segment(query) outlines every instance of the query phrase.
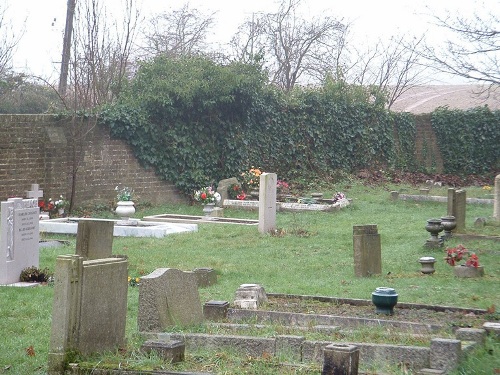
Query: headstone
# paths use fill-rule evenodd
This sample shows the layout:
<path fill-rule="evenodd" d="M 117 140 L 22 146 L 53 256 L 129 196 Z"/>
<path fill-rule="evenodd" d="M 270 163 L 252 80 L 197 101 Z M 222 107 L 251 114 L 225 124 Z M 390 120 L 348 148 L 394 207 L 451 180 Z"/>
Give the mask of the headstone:
<path fill-rule="evenodd" d="M 112 255 L 114 220 L 79 220 L 78 223 L 76 243 L 76 255 L 79 255 L 83 257 L 87 260 L 95 259 L 110 258 Z"/>
<path fill-rule="evenodd" d="M 461 189 L 456 191 L 454 188 L 448 188 L 448 198 L 447 202 L 448 206 L 448 216 L 454 216 L 456 221 L 456 226 L 453 232 L 459 233 L 463 233 L 465 229 L 466 205 L 466 191 Z"/>
<path fill-rule="evenodd" d="M 372 275 L 381 274 L 382 270 L 381 263 L 381 245 L 380 236 L 377 230 L 377 225 L 355 225 L 353 229 L 354 268 L 355 276 L 360 277 L 367 277 Z"/>
<path fill-rule="evenodd" d="M 43 198 L 43 190 L 40 190 L 38 184 L 32 184 L 31 186 L 31 190 L 27 191 L 26 192 L 26 197 L 29 198 L 36 199 L 37 201 L 41 198 Z"/>
<path fill-rule="evenodd" d="M 268 233 L 276 229 L 276 197 L 277 175 L 274 173 L 262 173 L 260 176 L 259 205 L 259 220 L 258 229 L 261 234 Z"/>
<path fill-rule="evenodd" d="M 184 272 L 178 269 L 166 268 L 161 268 L 155 270 L 150 274 L 141 278 L 139 289 L 138 326 L 140 332 L 161 332 L 173 327 L 178 326 L 195 325 L 203 322 L 203 314 L 197 284 L 196 275 L 192 272 Z"/>
<path fill-rule="evenodd" d="M 21 271 L 28 267 L 39 267 L 39 214 L 38 199 L 33 199 L 11 198 L 1 203 L 0 226 L 0 254 L 2 254 L 2 259 L 0 262 L 0 284 L 10 284 L 18 282 L 20 278 Z"/>
<path fill-rule="evenodd" d="M 217 276 L 215 270 L 211 268 L 196 268 L 192 271 L 195 273 L 198 287 L 206 287 L 217 283 Z"/>
<path fill-rule="evenodd" d="M 500 174 L 495 177 L 494 186 L 494 201 L 493 218 L 498 221 L 500 221 Z"/>
<path fill-rule="evenodd" d="M 329 344 L 324 349 L 324 355 L 322 375 L 357 375 L 359 366 L 359 349 L 357 346 L 349 344 L 338 344 Z"/>
<path fill-rule="evenodd" d="M 229 199 L 228 190 L 229 187 L 234 184 L 238 184 L 239 183 L 236 177 L 231 177 L 233 178 L 224 179 L 218 182 L 217 191 L 221 196 L 221 201 L 220 199 L 221 204 L 225 201 L 223 200 Z"/>
<path fill-rule="evenodd" d="M 110 258 L 84 261 L 83 257 L 75 255 L 61 255 L 56 259 L 55 279 L 50 346 L 48 358 L 49 374 L 60 374 L 74 351 L 84 355 L 106 351 L 114 351 L 125 344 L 125 330 L 127 306 L 127 297 L 128 285 L 127 281 L 128 261 L 124 258 Z"/>

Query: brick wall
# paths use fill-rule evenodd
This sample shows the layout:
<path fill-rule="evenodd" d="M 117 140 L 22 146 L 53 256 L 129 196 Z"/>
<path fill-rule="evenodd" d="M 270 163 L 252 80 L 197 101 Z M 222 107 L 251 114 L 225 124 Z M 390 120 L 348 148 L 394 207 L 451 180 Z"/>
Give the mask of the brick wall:
<path fill-rule="evenodd" d="M 430 173 L 443 173 L 444 168 L 443 161 L 434 130 L 432 129 L 430 113 L 423 115 L 417 115 L 415 119 L 416 125 L 416 145 L 415 150 L 416 154 L 416 158 L 423 171 Z"/>
<path fill-rule="evenodd" d="M 130 187 L 134 189 L 138 201 L 149 202 L 156 204 L 171 202 L 185 202 L 186 198 L 181 195 L 172 184 L 160 179 L 152 169 L 142 167 L 135 158 L 129 146 L 122 141 L 110 138 L 109 131 L 92 120 L 79 119 L 73 123 L 72 119 L 49 115 L 0 115 L 0 200 L 13 196 L 25 196 L 25 192 L 30 188 L 32 183 L 38 183 L 44 191 L 44 197 L 57 199 L 61 194 L 67 198 L 70 197 L 73 180 L 72 176 L 76 174 L 74 204 L 78 205 L 93 202 L 107 203 L 112 201 L 116 194 L 114 189 L 117 185 Z"/>

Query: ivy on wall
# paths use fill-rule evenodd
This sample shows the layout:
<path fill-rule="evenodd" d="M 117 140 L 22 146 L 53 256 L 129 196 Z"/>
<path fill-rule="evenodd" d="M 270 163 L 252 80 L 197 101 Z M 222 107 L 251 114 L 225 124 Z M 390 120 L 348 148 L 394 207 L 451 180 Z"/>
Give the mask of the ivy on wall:
<path fill-rule="evenodd" d="M 478 107 L 466 111 L 458 110 L 450 110 L 446 108 L 440 108 L 432 113 L 432 126 L 437 136 L 438 143 L 443 159 L 446 173 L 463 175 L 472 174 L 483 174 L 496 170 L 500 170 L 500 111 L 492 111 L 486 107 Z"/>
<path fill-rule="evenodd" d="M 415 118 L 409 113 L 392 113 L 384 108 L 383 95 L 365 88 L 327 79 L 321 88 L 298 88 L 286 93 L 268 84 L 263 71 L 259 66 L 236 63 L 222 65 L 201 57 L 176 59 L 159 57 L 152 61 L 143 63 L 117 103 L 104 109 L 100 117 L 110 128 L 113 135 L 127 140 L 142 163 L 153 166 L 161 177 L 172 182 L 182 191 L 189 194 L 203 186 L 214 184 L 221 179 L 238 175 L 252 166 L 275 172 L 284 179 L 319 178 L 339 171 L 351 172 L 361 168 L 395 168 L 413 171 L 420 167 L 415 163 Z M 498 114 L 478 112 L 482 120 L 470 122 L 470 116 L 441 110 L 432 116 L 433 126 L 438 136 L 443 155 L 448 161 L 446 173 L 455 173 L 478 169 L 477 165 L 481 163 L 483 172 L 492 167 L 495 157 L 490 151 L 492 138 L 483 139 L 480 134 L 498 134 Z M 464 150 L 466 155 L 475 154 L 464 169 Z M 460 134 L 454 143 L 449 142 L 448 137 Z M 481 142 L 473 147 L 468 142 Z M 452 161 L 458 156 L 462 158 L 458 161 Z M 468 134 L 473 127 L 475 134 Z"/>

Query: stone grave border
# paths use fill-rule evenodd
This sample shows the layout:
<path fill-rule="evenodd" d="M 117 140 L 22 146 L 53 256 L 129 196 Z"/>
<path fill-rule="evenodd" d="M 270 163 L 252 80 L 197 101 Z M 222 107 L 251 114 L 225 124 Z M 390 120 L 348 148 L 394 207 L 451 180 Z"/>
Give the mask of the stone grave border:
<path fill-rule="evenodd" d="M 342 208 L 347 207 L 350 203 L 350 199 L 346 199 L 332 204 L 328 203 L 323 203 L 309 204 L 293 202 L 276 202 L 276 211 L 287 211 L 291 212 L 304 211 L 326 211 L 324 212 L 338 211 Z M 251 210 L 259 210 L 259 200 L 235 200 L 227 199 L 223 201 L 223 208 L 231 208 Z"/>

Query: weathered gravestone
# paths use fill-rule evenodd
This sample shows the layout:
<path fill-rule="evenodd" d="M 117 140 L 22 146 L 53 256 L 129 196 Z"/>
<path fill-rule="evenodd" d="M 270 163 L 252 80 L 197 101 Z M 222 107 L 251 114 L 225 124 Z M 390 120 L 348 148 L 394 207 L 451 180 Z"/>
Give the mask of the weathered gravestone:
<path fill-rule="evenodd" d="M 1 203 L 0 226 L 0 253 L 3 257 L 0 261 L 0 284 L 11 284 L 19 282 L 21 271 L 28 267 L 39 267 L 39 214 L 38 199 L 11 198 Z"/>
<path fill-rule="evenodd" d="M 173 327 L 178 326 L 194 325 L 203 322 L 203 317 L 202 306 L 199 296 L 196 275 L 192 272 L 184 272 L 178 269 L 166 268 L 161 268 L 155 270 L 150 274 L 141 278 L 139 289 L 138 326 L 140 332 L 161 332 Z"/>
<path fill-rule="evenodd" d="M 354 260 L 354 264 L 355 276 L 360 277 L 365 277 L 377 274 L 381 274 L 382 270 L 381 263 L 381 247 L 380 236 L 377 230 L 377 225 L 357 225 L 353 226 L 353 238 Z"/>
<path fill-rule="evenodd" d="M 459 233 L 463 233 L 465 229 L 466 207 L 466 191 L 461 189 L 456 191 L 454 188 L 449 188 L 448 191 L 447 208 L 447 212 L 448 216 L 454 216 L 456 221 L 456 228 L 452 231 Z"/>
<path fill-rule="evenodd" d="M 498 221 L 500 221 L 500 174 L 495 177 L 494 186 L 494 201 L 493 218 Z"/>
<path fill-rule="evenodd" d="M 85 261 L 80 255 L 60 255 L 56 261 L 54 293 L 50 346 L 48 358 L 49 374 L 62 374 L 66 364 L 73 352 L 77 352 L 85 355 L 105 351 L 113 351 L 125 344 L 125 330 L 127 306 L 127 297 L 128 285 L 127 281 L 128 269 L 128 261 L 124 258 L 110 258 Z"/>
<path fill-rule="evenodd" d="M 80 220 L 78 224 L 76 244 L 76 255 L 83 256 L 86 260 L 108 258 L 112 256 L 113 233 L 114 227 L 114 220 Z"/>
<path fill-rule="evenodd" d="M 239 184 L 237 178 L 233 177 L 231 178 L 230 178 L 219 181 L 217 188 L 217 192 L 221 195 L 221 199 L 220 201 L 222 205 L 226 199 L 229 199 L 228 189 L 231 185 L 235 184 Z"/>
<path fill-rule="evenodd" d="M 267 233 L 276 229 L 276 197 L 277 175 L 274 173 L 262 173 L 260 176 L 259 199 L 259 218 L 258 229 L 260 233 Z"/>

